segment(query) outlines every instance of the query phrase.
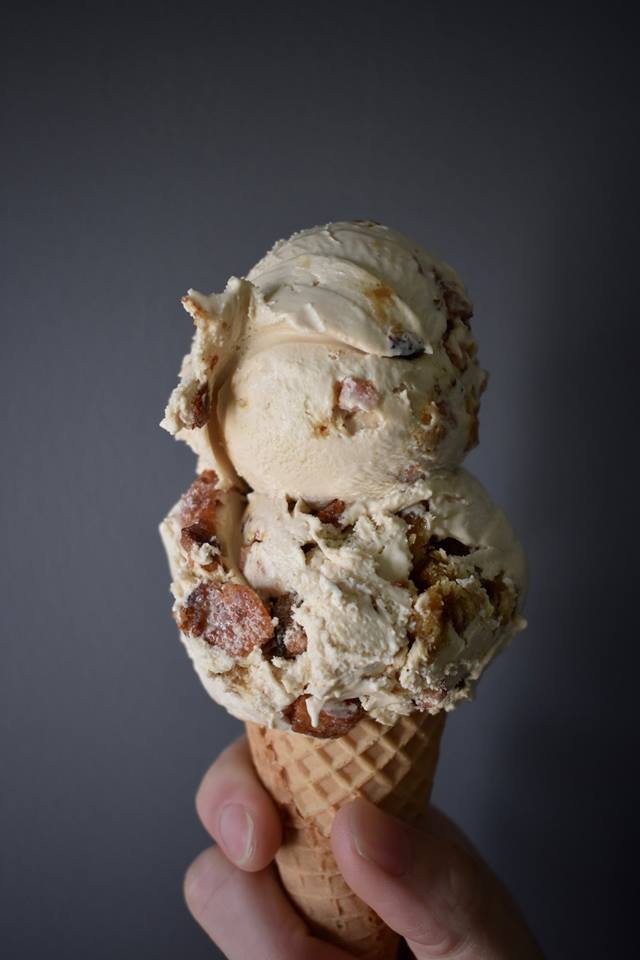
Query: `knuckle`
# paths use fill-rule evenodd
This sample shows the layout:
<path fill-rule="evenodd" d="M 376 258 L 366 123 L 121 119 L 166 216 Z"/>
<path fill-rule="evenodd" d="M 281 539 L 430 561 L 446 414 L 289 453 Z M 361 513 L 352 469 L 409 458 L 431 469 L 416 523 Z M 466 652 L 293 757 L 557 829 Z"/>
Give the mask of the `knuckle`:
<path fill-rule="evenodd" d="M 216 911 L 216 905 L 222 903 L 223 899 L 222 895 L 227 887 L 233 882 L 234 875 L 233 868 L 218 852 L 215 848 L 209 848 L 198 856 L 187 869 L 183 884 L 184 899 L 191 913 L 199 920 L 204 917 L 212 918 Z"/>
<path fill-rule="evenodd" d="M 441 923 L 435 922 L 429 915 L 417 920 L 410 928 L 403 931 L 404 935 L 409 942 L 428 949 L 430 957 L 434 960 L 451 960 L 460 954 L 461 950 L 468 942 L 468 938 L 448 928 L 443 927 Z"/>
<path fill-rule="evenodd" d="M 477 875 L 477 867 L 470 859 L 461 853 L 451 857 L 443 874 L 441 888 L 441 895 L 450 913 L 454 915 L 467 925 L 475 918 L 481 909 L 483 885 Z"/>
<path fill-rule="evenodd" d="M 481 927 L 486 904 L 486 894 L 485 885 L 473 861 L 461 852 L 449 856 L 423 903 L 423 909 L 410 930 L 405 934 L 410 941 L 428 948 L 430 956 L 437 960 L 455 960 L 459 958 L 476 956 L 475 947 L 476 933 Z"/>

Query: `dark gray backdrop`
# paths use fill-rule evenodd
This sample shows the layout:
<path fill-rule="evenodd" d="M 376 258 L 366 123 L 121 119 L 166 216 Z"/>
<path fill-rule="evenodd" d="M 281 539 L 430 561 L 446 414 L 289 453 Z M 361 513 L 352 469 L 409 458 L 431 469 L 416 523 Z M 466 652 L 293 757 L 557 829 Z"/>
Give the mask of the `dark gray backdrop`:
<path fill-rule="evenodd" d="M 406 232 L 456 265 L 472 292 L 482 359 L 493 375 L 483 408 L 482 445 L 469 462 L 513 519 L 531 559 L 530 628 L 489 672 L 475 704 L 458 710 L 448 724 L 435 799 L 459 820 L 518 897 L 550 958 L 620 955 L 630 928 L 627 877 L 637 739 L 631 669 L 638 667 L 633 537 L 637 478 L 622 443 L 631 439 L 638 385 L 632 364 L 638 346 L 636 224 L 631 217 L 634 124 L 631 26 L 610 3 L 604 11 L 481 4 L 274 4 L 259 14 L 240 1 L 223 13 L 212 4 L 14 4 L 4 22 L 4 240 L 2 357 L 4 598 L 2 608 L 2 942 L 10 958 L 204 958 L 218 955 L 189 918 L 180 898 L 183 868 L 207 841 L 193 814 L 193 793 L 203 770 L 240 727 L 206 699 L 190 669 L 169 614 L 168 574 L 155 527 L 193 474 L 193 456 L 156 427 L 192 329 L 177 300 L 187 286 L 219 291 L 230 272 L 243 273 L 277 237 L 331 218 L 374 217 Z"/>

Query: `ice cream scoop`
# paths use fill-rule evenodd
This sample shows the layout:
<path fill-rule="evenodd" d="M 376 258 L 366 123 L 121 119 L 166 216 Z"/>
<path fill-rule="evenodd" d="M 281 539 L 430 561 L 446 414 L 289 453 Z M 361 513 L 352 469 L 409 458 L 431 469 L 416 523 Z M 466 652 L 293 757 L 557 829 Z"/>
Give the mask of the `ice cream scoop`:
<path fill-rule="evenodd" d="M 223 487 L 234 486 L 241 477 L 255 490 L 273 497 L 285 495 L 317 503 L 332 497 L 346 500 L 382 498 L 410 485 L 435 467 L 455 467 L 477 441 L 479 401 L 487 379 L 476 360 L 476 345 L 470 330 L 472 306 L 455 271 L 397 232 L 366 220 L 332 224 L 302 232 L 280 243 L 242 279 L 232 278 L 223 294 L 206 296 L 191 289 L 182 301 L 197 325 L 192 350 L 183 363 L 180 383 L 170 398 L 163 425 L 199 453 L 199 469 L 215 469 Z"/>
<path fill-rule="evenodd" d="M 344 733 L 365 713 L 387 725 L 418 710 L 434 713 L 470 696 L 485 665 L 523 625 L 521 613 L 525 587 L 524 556 L 503 513 L 495 508 L 478 481 L 462 469 L 435 472 L 386 504 L 340 503 L 315 511 L 304 501 L 249 493 L 238 550 L 238 495 L 217 491 L 214 474 L 200 476 L 161 527 L 172 568 L 176 616 L 184 643 L 209 694 L 237 717 L 266 726 L 326 736 Z M 209 493 L 200 502 L 217 504 L 208 539 L 206 525 L 196 545 L 188 531 L 200 523 L 189 507 L 207 485 Z M 213 542 L 213 560 L 201 541 Z"/>
<path fill-rule="evenodd" d="M 459 465 L 477 439 L 479 400 L 487 378 L 477 363 L 469 297 L 453 269 L 398 233 L 368 220 L 315 227 L 279 242 L 244 278 L 231 278 L 222 294 L 206 295 L 190 290 L 182 302 L 195 321 L 195 335 L 161 425 L 197 451 L 199 476 L 160 527 L 171 565 L 174 612 L 182 639 L 208 692 L 235 716 L 271 728 L 325 737 L 343 736 L 365 715 L 387 726 L 418 711 L 434 715 L 471 696 L 483 669 L 524 624 L 521 613 L 526 585 L 524 556 L 504 515 L 491 502 L 481 485 Z"/>

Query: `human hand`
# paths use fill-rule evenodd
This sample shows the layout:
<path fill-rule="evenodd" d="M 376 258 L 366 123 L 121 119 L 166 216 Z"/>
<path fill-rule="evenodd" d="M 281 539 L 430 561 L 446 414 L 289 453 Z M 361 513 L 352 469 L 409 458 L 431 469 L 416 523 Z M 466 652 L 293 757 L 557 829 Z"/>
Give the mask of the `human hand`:
<path fill-rule="evenodd" d="M 459 829 L 432 806 L 425 825 L 419 832 L 384 813 L 365 800 L 356 800 L 337 812 L 331 836 L 334 855 L 347 884 L 405 939 L 416 960 L 539 960 L 542 956 L 511 897 Z M 185 878 L 185 900 L 195 919 L 230 960 L 299 960 L 352 960 L 351 955 L 312 936 L 283 891 L 272 862 L 282 838 L 279 814 L 254 771 L 245 737 L 228 747 L 208 770 L 197 793 L 196 805 L 201 821 L 218 846 L 207 849 L 190 865 Z"/>

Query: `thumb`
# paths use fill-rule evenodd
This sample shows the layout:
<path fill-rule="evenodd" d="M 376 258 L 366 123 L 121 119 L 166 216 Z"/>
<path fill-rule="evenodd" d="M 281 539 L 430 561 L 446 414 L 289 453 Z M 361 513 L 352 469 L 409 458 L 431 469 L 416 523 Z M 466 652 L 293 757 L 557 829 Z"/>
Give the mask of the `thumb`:
<path fill-rule="evenodd" d="M 454 957 L 458 960 L 539 960 L 542 956 L 515 905 L 490 869 L 473 851 L 454 826 L 441 813 L 431 812 L 424 831 L 418 832 L 364 800 L 356 800 L 339 811 L 335 819 L 332 834 L 333 851 L 345 880 L 357 895 L 374 909 L 388 925 L 406 939 L 418 960 L 443 960 Z"/>

